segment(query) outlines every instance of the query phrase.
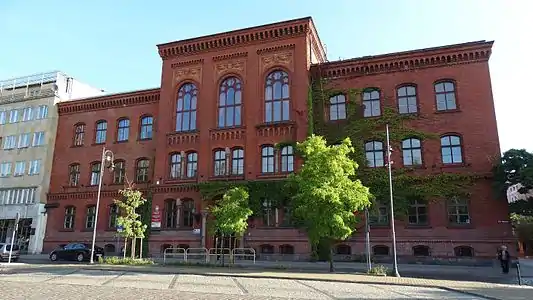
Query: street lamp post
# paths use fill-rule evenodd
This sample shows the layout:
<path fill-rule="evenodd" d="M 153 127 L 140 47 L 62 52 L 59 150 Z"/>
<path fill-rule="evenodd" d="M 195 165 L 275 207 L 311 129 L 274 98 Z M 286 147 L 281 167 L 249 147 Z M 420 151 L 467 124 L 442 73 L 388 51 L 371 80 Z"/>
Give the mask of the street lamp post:
<path fill-rule="evenodd" d="M 386 124 L 386 128 L 387 150 L 387 157 L 388 173 L 389 179 L 390 201 L 391 225 L 392 234 L 393 252 L 393 273 L 395 277 L 400 277 L 398 270 L 397 255 L 396 236 L 394 218 L 394 213 L 393 192 L 392 177 L 391 164 L 392 166 L 391 155 L 392 149 L 390 145 L 390 141 L 389 128 L 388 124 Z"/>
<path fill-rule="evenodd" d="M 99 174 L 99 181 L 98 186 L 97 199 L 95 217 L 91 249 L 90 263 L 93 264 L 94 262 L 94 257 L 95 243 L 97 228 L 97 223 L 98 219 L 100 202 L 102 182 L 103 182 L 103 176 L 104 172 L 103 172 L 106 162 L 111 162 L 111 171 L 114 166 L 113 161 L 114 155 L 111 150 L 107 150 L 103 146 L 102 152 L 100 169 Z"/>

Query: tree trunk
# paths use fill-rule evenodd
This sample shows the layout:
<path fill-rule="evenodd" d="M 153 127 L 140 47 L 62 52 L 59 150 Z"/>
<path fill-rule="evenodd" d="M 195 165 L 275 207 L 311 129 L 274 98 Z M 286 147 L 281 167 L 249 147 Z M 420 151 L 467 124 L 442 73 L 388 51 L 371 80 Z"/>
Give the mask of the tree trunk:
<path fill-rule="evenodd" d="M 335 272 L 334 268 L 333 255 L 333 251 L 332 242 L 330 245 L 329 263 L 329 271 L 331 272 Z"/>
<path fill-rule="evenodd" d="M 132 238 L 131 256 L 132 259 L 135 259 L 136 245 L 136 238 Z"/>
<path fill-rule="evenodd" d="M 224 249 L 225 251 L 224 246 L 224 234 L 222 234 L 221 237 L 221 247 L 222 260 L 221 262 L 223 267 L 224 265 L 224 260 L 225 254 Z"/>

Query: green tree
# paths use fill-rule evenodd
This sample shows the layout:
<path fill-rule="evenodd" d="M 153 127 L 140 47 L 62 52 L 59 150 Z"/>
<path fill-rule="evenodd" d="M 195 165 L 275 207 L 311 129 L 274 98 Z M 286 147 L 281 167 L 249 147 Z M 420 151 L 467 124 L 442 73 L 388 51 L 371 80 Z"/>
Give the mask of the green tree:
<path fill-rule="evenodd" d="M 115 200 L 116 205 L 119 207 L 121 214 L 117 219 L 118 225 L 122 227 L 120 235 L 127 239 L 131 239 L 131 257 L 135 259 L 136 251 L 136 238 L 144 238 L 144 234 L 146 230 L 147 226 L 140 221 L 140 216 L 137 212 L 139 207 L 143 205 L 146 201 L 139 190 L 136 190 L 132 184 L 128 184 L 123 190 L 119 190 L 120 198 Z"/>
<path fill-rule="evenodd" d="M 217 201 L 215 205 L 210 208 L 210 211 L 215 218 L 213 225 L 215 230 L 216 231 L 223 236 L 228 236 L 235 235 L 235 237 L 239 236 L 243 236 L 247 228 L 248 224 L 247 220 L 254 212 L 249 208 L 248 203 L 249 194 L 243 187 L 236 187 L 227 191 L 221 200 Z M 222 264 L 224 264 L 224 260 L 222 260 Z"/>
<path fill-rule="evenodd" d="M 298 173 L 289 176 L 289 183 L 295 187 L 296 192 L 293 198 L 292 207 L 295 216 L 307 232 L 312 245 L 316 245 L 325 240 L 329 241 L 330 256 L 329 254 L 330 272 L 334 271 L 332 251 L 334 241 L 345 240 L 354 233 L 358 219 L 353 213 L 361 210 L 370 205 L 370 196 L 369 189 L 358 180 L 353 178 L 358 165 L 349 155 L 355 151 L 349 138 L 344 139 L 340 145 L 328 146 L 326 140 L 320 136 L 312 135 L 303 142 L 297 144 L 297 151 L 304 159 L 304 164 Z"/>

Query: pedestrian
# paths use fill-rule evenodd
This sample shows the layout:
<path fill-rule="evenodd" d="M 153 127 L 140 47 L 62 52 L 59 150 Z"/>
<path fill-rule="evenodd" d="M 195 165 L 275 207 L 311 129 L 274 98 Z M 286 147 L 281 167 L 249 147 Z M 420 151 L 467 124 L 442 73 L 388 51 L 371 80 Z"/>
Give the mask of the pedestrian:
<path fill-rule="evenodd" d="M 508 274 L 509 272 L 510 260 L 510 256 L 509 251 L 508 251 L 506 246 L 504 245 L 503 244 L 500 248 L 500 249 L 498 252 L 498 261 L 499 259 L 501 265 L 502 271 L 504 274 Z"/>

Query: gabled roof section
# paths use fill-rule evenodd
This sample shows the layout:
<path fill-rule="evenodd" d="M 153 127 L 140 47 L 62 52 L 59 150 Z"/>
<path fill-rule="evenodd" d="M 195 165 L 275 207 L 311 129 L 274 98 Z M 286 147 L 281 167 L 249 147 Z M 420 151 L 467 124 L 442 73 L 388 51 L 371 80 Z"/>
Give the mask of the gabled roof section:
<path fill-rule="evenodd" d="M 153 88 L 151 89 L 139 90 L 127 92 L 111 94 L 95 97 L 83 98 L 65 102 L 58 103 L 58 111 L 60 115 L 69 114 L 81 113 L 89 111 L 117 108 L 128 106 L 140 105 L 154 103 L 158 102 L 160 98 L 160 88 Z"/>
<path fill-rule="evenodd" d="M 311 16 L 303 18 L 274 23 L 210 35 L 161 44 L 157 45 L 161 58 L 165 60 L 172 57 L 189 55 L 250 44 L 261 43 L 295 37 L 305 35 L 309 30 L 310 25 L 312 22 Z"/>
<path fill-rule="evenodd" d="M 356 76 L 370 75 L 382 73 L 407 71 L 415 69 L 434 67 L 440 67 L 448 65 L 461 64 L 465 64 L 489 60 L 494 41 L 487 41 L 484 40 L 472 42 L 435 47 L 371 56 L 335 61 L 315 65 L 312 67 L 324 77 L 331 78 L 337 77 Z"/>

